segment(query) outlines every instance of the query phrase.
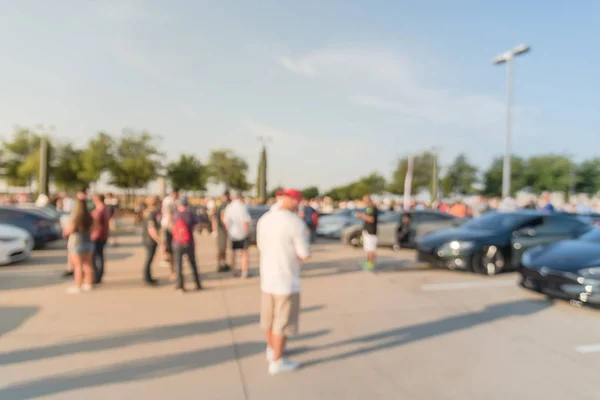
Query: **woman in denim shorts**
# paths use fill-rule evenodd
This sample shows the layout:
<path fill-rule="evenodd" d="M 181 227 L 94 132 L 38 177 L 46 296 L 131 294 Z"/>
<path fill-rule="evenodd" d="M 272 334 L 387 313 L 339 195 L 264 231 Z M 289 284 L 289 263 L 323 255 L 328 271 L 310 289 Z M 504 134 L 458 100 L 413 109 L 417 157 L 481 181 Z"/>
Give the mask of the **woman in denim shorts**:
<path fill-rule="evenodd" d="M 92 256 L 93 246 L 90 234 L 93 220 L 88 210 L 85 200 L 79 199 L 76 203 L 75 207 L 71 220 L 62 235 L 68 238 L 67 246 L 70 260 L 72 260 L 74 268 L 74 281 L 75 285 L 69 288 L 67 292 L 70 294 L 77 294 L 83 291 L 91 291 L 94 277 L 94 271 L 92 265 Z"/>

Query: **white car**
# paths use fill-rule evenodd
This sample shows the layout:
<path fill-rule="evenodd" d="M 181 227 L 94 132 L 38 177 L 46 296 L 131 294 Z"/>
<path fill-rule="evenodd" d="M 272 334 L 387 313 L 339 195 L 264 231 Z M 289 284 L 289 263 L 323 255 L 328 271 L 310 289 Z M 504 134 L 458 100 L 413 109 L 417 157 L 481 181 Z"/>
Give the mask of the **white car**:
<path fill-rule="evenodd" d="M 34 241 L 30 234 L 26 230 L 7 224 L 0 224 L 0 265 L 5 265 L 20 261 L 27 260 L 30 256 L 34 245 Z"/>

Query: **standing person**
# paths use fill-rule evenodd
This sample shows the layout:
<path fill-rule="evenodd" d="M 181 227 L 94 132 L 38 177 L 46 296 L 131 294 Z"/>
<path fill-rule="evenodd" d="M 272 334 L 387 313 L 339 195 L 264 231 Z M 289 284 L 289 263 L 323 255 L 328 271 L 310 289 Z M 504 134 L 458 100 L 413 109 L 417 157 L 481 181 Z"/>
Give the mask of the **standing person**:
<path fill-rule="evenodd" d="M 68 245 L 69 257 L 73 263 L 75 285 L 69 288 L 67 293 L 72 294 L 77 294 L 82 291 L 90 291 L 94 280 L 92 263 L 91 259 L 92 253 L 92 244 L 90 235 L 90 231 L 93 223 L 92 217 L 87 208 L 85 200 L 78 199 L 75 205 L 72 217 L 62 236 L 68 237 Z"/>
<path fill-rule="evenodd" d="M 176 203 L 179 197 L 179 188 L 174 188 L 170 194 L 163 201 L 161 207 L 161 227 L 162 249 L 162 257 L 163 263 L 169 266 L 171 273 L 170 280 L 176 280 L 175 268 L 172 245 L 173 240 L 172 233 L 172 216 L 176 208 Z"/>
<path fill-rule="evenodd" d="M 260 252 L 261 306 L 261 327 L 265 333 L 267 345 L 266 356 L 269 363 L 268 372 L 271 375 L 292 371 L 299 367 L 298 363 L 287 360 L 283 355 L 287 338 L 297 333 L 300 307 L 300 262 L 306 261 L 310 255 L 310 246 L 307 240 L 304 222 L 296 214 L 299 202 L 303 199 L 301 192 L 291 189 L 282 191 L 280 198 L 280 208 L 267 212 L 257 223 L 257 245 Z"/>
<path fill-rule="evenodd" d="M 177 278 L 176 291 L 185 292 L 183 279 L 182 264 L 183 256 L 186 255 L 190 264 L 197 290 L 201 290 L 202 288 L 198 272 L 195 255 L 195 245 L 193 233 L 200 221 L 196 215 L 188 210 L 188 201 L 186 197 L 181 197 L 178 202 L 177 209 L 172 215 L 172 219 L 173 257 L 175 262 L 177 274 Z"/>
<path fill-rule="evenodd" d="M 159 199 L 155 196 L 150 196 L 145 200 L 146 206 L 144 213 L 144 217 L 142 223 L 142 241 L 146 251 L 146 257 L 144 267 L 144 282 L 151 286 L 155 286 L 159 282 L 152 277 L 151 268 L 152 262 L 156 253 L 157 248 L 160 242 L 160 237 L 159 232 L 160 226 L 158 218 L 159 209 L 158 208 Z"/>
<path fill-rule="evenodd" d="M 226 255 L 228 242 L 228 235 L 227 230 L 223 221 L 225 210 L 231 201 L 230 193 L 229 191 L 225 191 L 221 199 L 221 204 L 217 207 L 212 219 L 213 227 L 213 236 L 216 236 L 218 249 L 217 256 L 217 263 L 218 267 L 217 272 L 221 273 L 230 271 L 231 267 L 227 263 Z"/>
<path fill-rule="evenodd" d="M 363 270 L 371 271 L 375 269 L 375 263 L 377 243 L 378 211 L 369 195 L 365 195 L 363 201 L 366 207 L 364 212 L 356 213 L 356 216 L 364 221 L 362 237 L 363 237 L 363 247 L 367 257 L 366 261 L 363 265 Z"/>
<path fill-rule="evenodd" d="M 105 203 L 108 207 L 110 211 L 110 220 L 109 225 L 110 231 L 111 245 L 114 247 L 118 246 L 117 237 L 118 221 L 120 205 L 118 197 L 111 193 L 107 193 L 105 200 Z"/>
<path fill-rule="evenodd" d="M 74 206 L 75 206 L 78 200 L 87 201 L 87 187 L 81 187 L 76 193 L 76 200 L 72 199 L 69 197 L 65 197 L 65 200 L 68 200 L 66 204 L 69 207 L 66 209 L 62 210 L 69 213 L 72 220 L 75 210 Z M 75 268 L 73 258 L 68 253 L 67 262 L 67 266 L 65 271 L 62 276 L 65 278 L 69 278 L 73 276 Z M 64 238 L 68 239 L 68 236 Z"/>
<path fill-rule="evenodd" d="M 225 209 L 223 216 L 223 222 L 228 233 L 229 238 L 231 241 L 231 270 L 236 274 L 236 254 L 238 250 L 241 252 L 241 272 L 240 276 L 247 279 L 248 275 L 249 258 L 248 253 L 250 228 L 251 218 L 247 205 L 243 202 L 241 193 L 236 191 L 231 192 L 232 201 Z"/>
<path fill-rule="evenodd" d="M 314 242 L 316 235 L 316 228 L 315 223 L 318 218 L 318 215 L 315 210 L 309 203 L 308 200 L 303 200 L 299 207 L 298 216 L 303 220 L 306 225 L 308 231 L 308 235 L 311 243 L 315 243 Z"/>
<path fill-rule="evenodd" d="M 92 263 L 95 271 L 95 284 L 100 284 L 103 278 L 105 262 L 104 255 L 104 249 L 109 236 L 109 226 L 110 216 L 108 208 L 105 205 L 105 197 L 101 194 L 97 194 L 93 199 L 95 208 L 91 213 L 93 224 L 91 232 L 91 238 L 93 245 Z"/>

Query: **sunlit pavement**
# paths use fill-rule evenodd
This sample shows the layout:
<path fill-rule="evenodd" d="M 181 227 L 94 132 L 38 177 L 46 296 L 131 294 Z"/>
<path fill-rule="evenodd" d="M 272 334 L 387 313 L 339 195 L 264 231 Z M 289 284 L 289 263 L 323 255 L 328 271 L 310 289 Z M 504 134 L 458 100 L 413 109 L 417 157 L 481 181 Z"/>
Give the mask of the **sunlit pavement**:
<path fill-rule="evenodd" d="M 358 270 L 361 252 L 332 241 L 315 244 L 313 260 L 305 267 L 302 297 L 301 335 L 290 342 L 290 357 L 305 364 L 303 370 L 284 376 L 268 377 L 263 340 L 258 324 L 259 296 L 258 277 L 242 280 L 216 274 L 214 239 L 205 235 L 197 237 L 197 252 L 206 290 L 199 293 L 177 294 L 167 279 L 169 271 L 156 264 L 155 274 L 164 284 L 154 289 L 142 285 L 143 251 L 136 236 L 121 237 L 120 247 L 109 248 L 105 283 L 93 293 L 70 296 L 64 293 L 68 283 L 59 277 L 67 258 L 61 246 L 36 252 L 29 262 L 0 269 L 0 399 L 227 399 L 597 399 L 600 388 L 600 312 L 552 302 L 516 287 L 514 273 L 490 279 L 463 273 L 435 270 L 413 263 L 413 252 L 381 250 L 381 271 L 373 274 Z M 252 265 L 256 268 L 257 254 L 252 250 Z"/>

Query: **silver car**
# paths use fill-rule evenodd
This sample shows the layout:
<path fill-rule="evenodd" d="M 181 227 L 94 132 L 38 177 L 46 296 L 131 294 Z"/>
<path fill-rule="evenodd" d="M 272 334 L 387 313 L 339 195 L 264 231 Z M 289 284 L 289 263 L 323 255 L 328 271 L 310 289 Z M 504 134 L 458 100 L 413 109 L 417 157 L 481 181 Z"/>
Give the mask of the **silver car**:
<path fill-rule="evenodd" d="M 377 232 L 378 242 L 378 246 L 395 246 L 399 245 L 402 247 L 414 248 L 416 239 L 419 234 L 428 233 L 437 230 L 450 227 L 458 226 L 463 223 L 463 219 L 459 218 L 447 213 L 440 212 L 436 210 L 416 210 L 408 213 L 412 216 L 410 231 L 407 238 L 401 243 L 397 243 L 398 234 L 402 227 L 402 218 L 405 212 L 390 212 L 379 215 Z M 342 232 L 341 238 L 344 243 L 356 247 L 362 246 L 362 234 L 363 224 L 360 222 L 346 228 Z"/>
<path fill-rule="evenodd" d="M 364 211 L 364 209 L 344 209 L 336 212 L 336 213 L 320 216 L 316 232 L 317 236 L 334 239 L 340 239 L 342 231 L 348 227 L 361 223 L 361 220 L 355 217 L 355 213 Z M 386 214 L 384 211 L 380 211 L 380 215 Z"/>

